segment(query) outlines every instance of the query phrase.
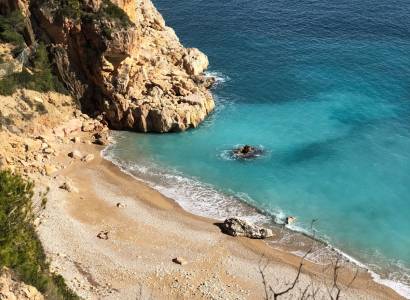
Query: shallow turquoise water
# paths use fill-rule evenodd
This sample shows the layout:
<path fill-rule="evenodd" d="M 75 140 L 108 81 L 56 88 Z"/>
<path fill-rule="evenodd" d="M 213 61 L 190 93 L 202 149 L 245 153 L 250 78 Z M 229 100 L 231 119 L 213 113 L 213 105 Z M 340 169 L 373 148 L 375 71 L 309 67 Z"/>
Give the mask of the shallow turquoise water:
<path fill-rule="evenodd" d="M 200 202 L 216 205 L 214 192 L 238 196 L 270 214 L 293 215 L 298 217 L 297 228 L 307 228 L 311 219 L 318 219 L 316 227 L 322 237 L 343 251 L 381 272 L 387 271 L 388 277 L 409 284 L 410 280 L 410 20 L 410 3 L 406 1 L 369 0 L 365 1 L 270 1 L 266 0 L 226 1 L 175 1 L 156 0 L 154 2 L 185 45 L 198 47 L 208 55 L 211 63 L 210 71 L 214 72 L 224 80 L 215 87 L 217 110 L 200 128 L 180 134 L 154 135 L 122 134 L 111 153 L 128 166 L 139 165 L 138 175 L 158 172 L 147 179 L 162 181 L 162 186 L 176 174 L 194 181 L 179 180 L 172 193 L 193 193 Z M 237 161 L 228 159 L 225 151 L 236 145 L 245 143 L 263 146 L 268 153 L 255 161 Z M 201 189 L 194 182 L 203 182 Z"/>

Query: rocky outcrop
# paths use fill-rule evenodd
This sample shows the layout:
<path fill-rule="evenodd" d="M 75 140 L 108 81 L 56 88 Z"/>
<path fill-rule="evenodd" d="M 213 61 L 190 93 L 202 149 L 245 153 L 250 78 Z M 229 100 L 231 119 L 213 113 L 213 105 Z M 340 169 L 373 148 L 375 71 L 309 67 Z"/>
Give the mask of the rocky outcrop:
<path fill-rule="evenodd" d="M 245 220 L 237 218 L 227 218 L 221 226 L 223 232 L 232 236 L 242 236 L 255 239 L 262 239 L 272 237 L 273 233 L 271 229 L 263 228 L 256 225 Z"/>
<path fill-rule="evenodd" d="M 133 130 L 144 132 L 158 132 L 181 131 L 197 126 L 214 109 L 214 101 L 208 89 L 213 81 L 202 74 L 209 64 L 205 54 L 194 48 L 188 49 L 183 47 L 172 29 L 166 26 L 162 17 L 149 0 L 78 0 L 79 7 L 56 6 L 52 0 L 41 1 L 31 0 L 30 10 L 31 19 L 37 35 L 47 41 L 60 77 L 72 93 L 80 100 L 83 111 L 95 115 L 101 114 L 112 128 Z"/>
<path fill-rule="evenodd" d="M 15 300 L 44 300 L 44 298 L 38 290 L 34 287 L 15 280 L 12 276 L 12 274 L 9 269 L 3 268 L 0 272 L 0 299 Z"/>

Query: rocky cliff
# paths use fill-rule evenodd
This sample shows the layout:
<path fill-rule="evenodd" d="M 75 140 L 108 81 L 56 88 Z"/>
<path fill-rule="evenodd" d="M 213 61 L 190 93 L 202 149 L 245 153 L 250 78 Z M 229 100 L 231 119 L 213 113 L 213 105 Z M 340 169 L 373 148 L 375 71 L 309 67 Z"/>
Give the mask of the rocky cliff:
<path fill-rule="evenodd" d="M 44 297 L 39 293 L 37 289 L 32 286 L 27 285 L 14 279 L 10 270 L 6 268 L 2 268 L 0 271 L 0 299 L 15 300 L 44 300 Z"/>
<path fill-rule="evenodd" d="M 163 18 L 149 0 L 72 0 L 60 1 L 54 0 L 2 0 L 2 10 L 20 9 L 28 21 L 25 37 L 27 45 L 36 45 L 33 37 L 46 43 L 57 73 L 71 93 L 78 99 L 83 111 L 93 116 L 101 115 L 113 129 L 124 129 L 145 132 L 158 132 L 181 131 L 197 126 L 214 108 L 214 101 L 208 89 L 213 84 L 213 79 L 202 74 L 208 65 L 208 58 L 197 49 L 183 47 L 172 29 L 166 26 Z"/>

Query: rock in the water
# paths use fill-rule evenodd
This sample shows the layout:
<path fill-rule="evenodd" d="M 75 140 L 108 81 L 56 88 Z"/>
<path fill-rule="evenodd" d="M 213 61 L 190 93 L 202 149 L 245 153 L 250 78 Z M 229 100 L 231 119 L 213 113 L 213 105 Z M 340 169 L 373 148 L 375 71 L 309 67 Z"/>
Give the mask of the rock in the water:
<path fill-rule="evenodd" d="M 286 217 L 285 222 L 285 224 L 290 224 L 295 222 L 296 221 L 296 217 L 291 216 L 287 216 L 289 217 Z"/>
<path fill-rule="evenodd" d="M 69 157 L 76 159 L 81 159 L 83 156 L 81 152 L 77 150 L 75 150 L 69 153 L 68 154 Z"/>
<path fill-rule="evenodd" d="M 187 261 L 182 257 L 175 257 L 177 258 L 173 258 L 172 261 L 177 264 L 182 265 L 188 264 L 187 263 Z"/>
<path fill-rule="evenodd" d="M 273 233 L 271 229 L 261 227 L 254 224 L 245 220 L 237 218 L 229 218 L 224 221 L 221 227 L 223 232 L 232 236 L 244 236 L 249 238 L 258 239 L 262 239 L 272 237 Z"/>
<path fill-rule="evenodd" d="M 259 148 L 252 146 L 249 145 L 245 145 L 232 150 L 232 153 L 235 158 L 246 159 L 256 158 L 256 157 L 260 156 L 263 152 L 263 150 Z"/>

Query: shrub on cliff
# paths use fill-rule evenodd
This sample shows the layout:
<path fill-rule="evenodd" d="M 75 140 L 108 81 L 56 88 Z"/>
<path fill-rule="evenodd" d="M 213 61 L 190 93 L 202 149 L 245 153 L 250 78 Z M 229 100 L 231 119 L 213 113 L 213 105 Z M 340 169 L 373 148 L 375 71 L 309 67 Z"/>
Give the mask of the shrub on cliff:
<path fill-rule="evenodd" d="M 33 183 L 24 179 L 17 175 L 13 174 L 9 171 L 0 171 L 0 269 L 4 266 L 11 268 L 22 281 L 26 283 L 34 286 L 49 299 L 78 299 L 78 297 L 69 290 L 61 277 L 50 273 L 44 251 L 32 224 L 34 216 L 32 204 L 33 190 Z"/>
<path fill-rule="evenodd" d="M 64 93 L 66 92 L 61 82 L 53 75 L 46 48 L 44 44 L 40 43 L 37 47 L 33 55 L 30 59 L 30 63 L 33 69 L 33 73 L 29 73 L 26 69 L 19 73 L 9 74 L 0 80 L 0 95 L 12 95 L 17 88 L 25 88 L 42 92 L 52 91 L 56 91 Z"/>
<path fill-rule="evenodd" d="M 21 11 L 15 11 L 7 15 L 0 15 L 0 41 L 3 42 L 10 43 L 16 46 L 14 50 L 15 53 L 19 53 L 24 47 L 25 43 L 22 33 L 24 29 L 24 19 L 20 12 Z"/>
<path fill-rule="evenodd" d="M 60 16 L 77 20 L 81 19 L 87 22 L 100 22 L 103 20 L 114 22 L 118 25 L 126 28 L 132 24 L 128 16 L 121 8 L 114 4 L 109 0 L 103 0 L 100 7 L 99 11 L 95 12 L 92 12 L 84 8 L 84 6 L 81 0 L 65 0 L 56 8 Z"/>

